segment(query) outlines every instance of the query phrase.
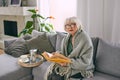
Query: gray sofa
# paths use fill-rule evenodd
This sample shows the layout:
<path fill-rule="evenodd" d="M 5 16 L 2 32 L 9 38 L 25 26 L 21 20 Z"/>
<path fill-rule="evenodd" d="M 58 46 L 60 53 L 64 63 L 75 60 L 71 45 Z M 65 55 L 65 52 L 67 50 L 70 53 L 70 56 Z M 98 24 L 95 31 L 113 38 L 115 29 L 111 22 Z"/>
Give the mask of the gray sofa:
<path fill-rule="evenodd" d="M 120 80 L 120 57 L 119 59 L 120 55 L 120 44 L 110 43 L 107 42 L 101 39 L 97 39 L 97 44 L 96 41 L 93 40 L 94 48 L 95 48 L 94 51 L 94 62 L 95 66 L 94 77 L 93 76 L 92 80 Z M 85 80 L 91 80 L 89 79 L 82 79 Z"/>
<path fill-rule="evenodd" d="M 84 78 L 83 80 L 120 80 L 120 57 L 120 45 L 116 44 L 108 43 L 102 40 L 103 39 L 96 38 L 92 38 L 92 40 L 94 48 L 94 56 L 93 58 L 95 67 L 94 76 L 93 78 L 89 79 Z M 0 74 L 0 80 L 44 80 L 45 78 L 44 76 L 47 69 L 51 63 L 47 61 L 41 64 L 40 66 L 32 68 L 25 68 L 18 65 L 17 60 L 18 58 L 13 55 L 6 53 L 1 55 L 0 56 Z M 54 49 L 50 50 L 52 51 L 50 52 L 60 50 L 61 41 L 65 35 L 65 33 L 58 32 L 55 34 L 46 34 L 47 38 L 53 47 Z M 17 41 L 15 40 L 11 40 L 9 41 L 5 41 L 5 43 L 6 49 L 9 45 L 13 44 L 14 41 Z M 37 35 L 41 34 L 40 32 L 34 31 L 33 30 L 32 37 L 38 36 Z M 42 44 L 42 41 L 38 41 L 41 42 Z M 49 48 L 48 50 L 50 51 Z M 46 44 L 45 42 L 44 44 Z"/>

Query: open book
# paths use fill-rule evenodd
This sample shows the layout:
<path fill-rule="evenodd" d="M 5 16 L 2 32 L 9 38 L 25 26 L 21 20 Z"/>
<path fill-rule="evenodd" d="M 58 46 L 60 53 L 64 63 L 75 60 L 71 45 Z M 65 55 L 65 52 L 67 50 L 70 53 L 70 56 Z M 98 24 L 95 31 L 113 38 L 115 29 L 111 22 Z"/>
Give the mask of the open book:
<path fill-rule="evenodd" d="M 47 52 L 43 52 L 42 54 L 46 60 L 53 62 L 60 63 L 65 63 L 63 62 L 67 63 L 71 63 L 71 60 L 63 55 L 58 53 L 52 54 Z"/>

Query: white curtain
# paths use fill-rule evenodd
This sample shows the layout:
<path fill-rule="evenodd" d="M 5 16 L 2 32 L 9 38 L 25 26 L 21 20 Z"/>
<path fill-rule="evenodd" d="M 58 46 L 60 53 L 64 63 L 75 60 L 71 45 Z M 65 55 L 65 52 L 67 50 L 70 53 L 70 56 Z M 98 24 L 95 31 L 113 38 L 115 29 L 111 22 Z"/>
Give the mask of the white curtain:
<path fill-rule="evenodd" d="M 112 34 L 111 38 L 113 42 L 117 42 L 120 43 L 120 34 L 119 36 L 120 32 L 120 0 L 115 0 L 114 6 L 115 4 L 113 14 L 113 23 L 112 27 L 113 25 L 112 30 Z"/>
<path fill-rule="evenodd" d="M 116 43 L 120 43 L 120 34 L 119 36 L 120 30 L 120 8 L 119 10 L 120 5 L 118 4 L 120 4 L 120 0 L 78 0 L 77 13 L 78 13 L 77 16 L 78 16 L 85 27 L 84 27 L 86 30 L 90 35 L 91 36 L 95 37 L 99 37 L 107 41 Z"/>

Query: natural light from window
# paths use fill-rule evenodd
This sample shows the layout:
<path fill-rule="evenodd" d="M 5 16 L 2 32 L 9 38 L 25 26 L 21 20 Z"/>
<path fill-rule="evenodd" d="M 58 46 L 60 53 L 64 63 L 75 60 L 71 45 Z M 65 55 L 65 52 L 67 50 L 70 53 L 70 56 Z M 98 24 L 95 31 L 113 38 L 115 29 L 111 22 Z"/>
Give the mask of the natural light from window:
<path fill-rule="evenodd" d="M 38 5 L 38 9 L 39 9 L 41 14 L 44 14 L 44 16 L 54 16 L 55 18 L 56 19 L 49 21 L 55 26 L 55 30 L 57 31 L 61 31 L 64 32 L 64 22 L 67 17 L 76 16 L 77 14 L 77 9 L 76 11 L 77 7 L 77 0 L 39 0 L 41 1 L 38 0 L 38 4 L 36 5 Z"/>

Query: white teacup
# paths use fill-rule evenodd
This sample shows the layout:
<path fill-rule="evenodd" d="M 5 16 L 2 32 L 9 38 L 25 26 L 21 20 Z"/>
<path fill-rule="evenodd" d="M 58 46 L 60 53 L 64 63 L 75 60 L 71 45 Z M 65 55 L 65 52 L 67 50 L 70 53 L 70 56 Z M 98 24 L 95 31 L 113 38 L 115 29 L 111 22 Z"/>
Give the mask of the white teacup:
<path fill-rule="evenodd" d="M 28 56 L 26 55 L 21 55 L 20 58 L 22 62 L 28 62 L 29 60 Z"/>

